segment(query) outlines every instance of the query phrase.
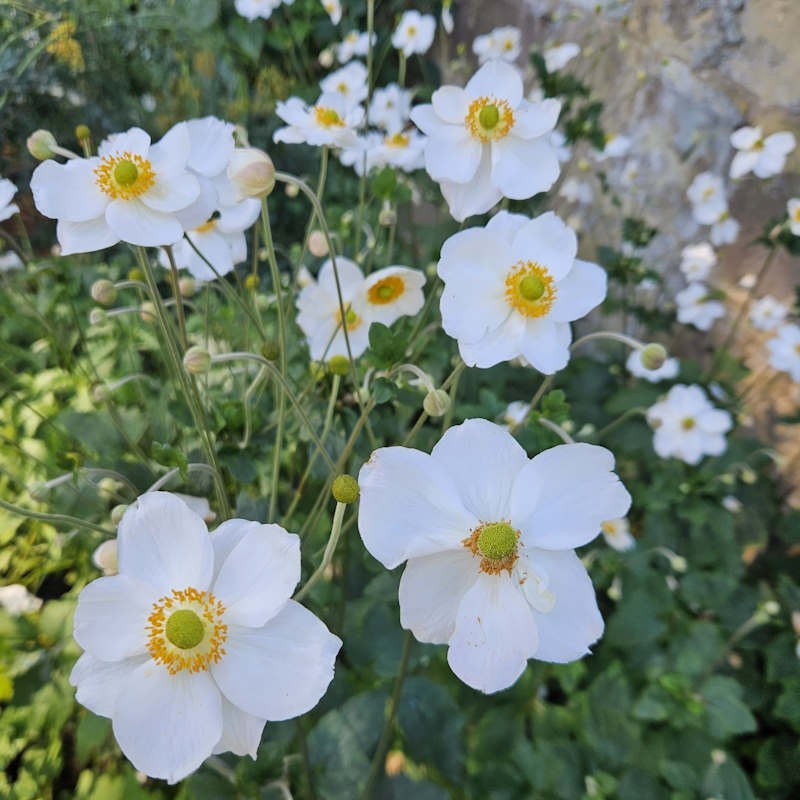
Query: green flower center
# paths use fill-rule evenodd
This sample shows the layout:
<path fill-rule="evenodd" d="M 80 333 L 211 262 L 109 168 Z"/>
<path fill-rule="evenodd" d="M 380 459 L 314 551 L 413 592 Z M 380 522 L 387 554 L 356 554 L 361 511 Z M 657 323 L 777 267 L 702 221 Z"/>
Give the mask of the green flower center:
<path fill-rule="evenodd" d="M 202 642 L 205 632 L 205 626 L 197 613 L 188 609 L 180 609 L 171 614 L 166 623 L 165 632 L 166 637 L 175 647 L 185 650 L 193 648 Z"/>
<path fill-rule="evenodd" d="M 380 299 L 386 300 L 391 299 L 394 295 L 395 291 L 393 287 L 389 284 L 385 284 L 378 287 L 377 294 Z"/>
<path fill-rule="evenodd" d="M 347 326 L 351 326 L 356 323 L 358 319 L 358 315 L 352 309 L 348 309 L 345 318 Z"/>
<path fill-rule="evenodd" d="M 478 117 L 480 125 L 485 129 L 490 130 L 494 128 L 498 124 L 500 117 L 500 112 L 496 105 L 492 104 L 486 104 L 480 111 Z"/>
<path fill-rule="evenodd" d="M 117 184 L 121 186 L 126 187 L 133 185 L 136 181 L 139 175 L 139 171 L 135 163 L 129 160 L 122 160 L 114 167 L 114 178 Z"/>
<path fill-rule="evenodd" d="M 690 417 L 685 417 L 681 422 L 681 427 L 685 430 L 690 430 L 694 428 L 696 424 L 695 420 Z"/>
<path fill-rule="evenodd" d="M 480 554 L 485 558 L 496 560 L 506 559 L 515 553 L 517 544 L 517 533 L 510 524 L 502 522 L 485 525 L 480 531 L 477 541 L 477 548 Z"/>
<path fill-rule="evenodd" d="M 519 292 L 525 300 L 532 301 L 539 300 L 544 294 L 546 287 L 545 283 L 539 275 L 531 274 L 525 277 L 520 281 L 519 288 Z"/>

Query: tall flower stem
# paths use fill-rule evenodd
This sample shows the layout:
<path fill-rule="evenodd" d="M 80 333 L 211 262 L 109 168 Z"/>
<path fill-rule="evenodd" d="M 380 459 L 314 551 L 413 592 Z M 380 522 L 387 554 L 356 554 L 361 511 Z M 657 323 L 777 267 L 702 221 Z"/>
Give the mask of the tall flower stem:
<path fill-rule="evenodd" d="M 326 545 L 321 562 L 317 568 L 308 579 L 305 584 L 295 595 L 293 599 L 299 602 L 305 597 L 316 582 L 321 578 L 331 562 L 341 534 L 343 517 L 347 507 L 347 503 L 337 502 L 334 514 L 330 536 Z"/>
<path fill-rule="evenodd" d="M 184 350 L 188 349 L 188 342 L 182 296 L 180 292 L 178 271 L 171 245 L 164 247 L 170 266 L 170 282 L 175 300 L 177 320 L 182 345 Z"/>
<path fill-rule="evenodd" d="M 365 108 L 369 109 L 372 97 L 374 78 L 374 62 L 373 45 L 375 0 L 367 0 L 367 35 L 368 39 L 367 62 L 367 86 L 368 94 Z M 359 204 L 357 209 L 354 248 L 355 253 L 359 252 L 363 224 L 366 199 L 366 183 L 367 179 L 366 156 L 366 151 L 363 157 L 362 172 L 359 183 Z"/>
<path fill-rule="evenodd" d="M 83 528 L 102 533 L 108 536 L 114 536 L 114 531 L 79 518 L 61 514 L 53 514 L 34 511 L 17 506 L 0 499 L 0 508 L 17 515 L 58 525 L 66 525 Z"/>

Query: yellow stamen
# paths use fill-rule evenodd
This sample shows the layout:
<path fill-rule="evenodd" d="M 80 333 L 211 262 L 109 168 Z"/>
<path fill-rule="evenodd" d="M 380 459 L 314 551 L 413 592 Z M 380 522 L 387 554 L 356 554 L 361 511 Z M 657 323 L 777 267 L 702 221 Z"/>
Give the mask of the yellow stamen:
<path fill-rule="evenodd" d="M 520 261 L 512 267 L 505 280 L 506 288 L 505 297 L 509 305 L 525 317 L 538 317 L 545 316 L 549 311 L 557 295 L 557 288 L 553 279 L 546 267 L 532 261 Z"/>
<path fill-rule="evenodd" d="M 127 151 L 123 153 L 104 157 L 94 171 L 97 185 L 103 193 L 114 199 L 120 199 L 129 200 L 140 196 L 152 187 L 155 182 L 155 175 L 150 161 Z"/>
<path fill-rule="evenodd" d="M 368 299 L 370 303 L 381 305 L 387 304 L 393 302 L 403 294 L 405 287 L 404 281 L 399 276 L 391 275 L 380 280 L 368 289 Z"/>
<path fill-rule="evenodd" d="M 359 315 L 347 304 L 345 307 L 345 313 L 346 327 L 349 332 L 355 330 L 361 325 L 363 321 L 360 315 Z M 341 313 L 339 308 L 336 309 L 336 320 L 338 325 L 341 325 L 342 321 Z"/>
<path fill-rule="evenodd" d="M 328 107 L 320 106 L 315 106 L 313 110 L 316 122 L 321 126 L 326 128 L 335 127 L 343 127 L 345 123 L 341 118 L 336 110 Z"/>
<path fill-rule="evenodd" d="M 205 233 L 215 229 L 217 224 L 217 220 L 212 218 L 207 221 L 196 228 L 195 231 L 197 233 Z"/>
<path fill-rule="evenodd" d="M 390 147 L 403 148 L 408 147 L 410 140 L 408 135 L 401 133 L 397 133 L 384 139 L 384 144 Z"/>

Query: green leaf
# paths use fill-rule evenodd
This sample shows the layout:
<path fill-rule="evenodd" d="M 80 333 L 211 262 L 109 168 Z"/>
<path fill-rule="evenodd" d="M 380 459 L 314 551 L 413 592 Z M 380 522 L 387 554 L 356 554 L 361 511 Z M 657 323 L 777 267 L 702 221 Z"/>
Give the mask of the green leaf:
<path fill-rule="evenodd" d="M 701 694 L 705 700 L 710 733 L 721 740 L 738 734 L 754 732 L 757 728 L 756 721 L 746 705 L 741 700 L 742 688 L 738 682 L 732 678 L 721 676 L 713 676 L 701 687 Z"/>
<path fill-rule="evenodd" d="M 565 422 L 570 417 L 570 405 L 566 400 L 565 392 L 560 389 L 549 391 L 542 399 L 540 407 L 541 415 L 558 424 Z"/>
<path fill-rule="evenodd" d="M 404 356 L 406 345 L 404 337 L 393 334 L 387 326 L 378 322 L 373 322 L 369 330 L 369 342 L 373 354 L 379 362 L 387 366 L 391 366 L 401 360 Z"/>

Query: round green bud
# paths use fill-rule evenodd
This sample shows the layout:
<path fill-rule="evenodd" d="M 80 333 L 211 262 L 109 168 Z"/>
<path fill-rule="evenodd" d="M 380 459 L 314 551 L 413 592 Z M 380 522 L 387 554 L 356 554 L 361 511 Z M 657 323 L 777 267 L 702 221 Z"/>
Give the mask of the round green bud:
<path fill-rule="evenodd" d="M 479 113 L 479 124 L 485 129 L 493 129 L 498 124 L 500 117 L 499 109 L 493 104 L 488 104 L 483 107 Z"/>
<path fill-rule="evenodd" d="M 185 353 L 183 359 L 184 366 L 189 373 L 197 375 L 204 374 L 209 371 L 211 364 L 211 357 L 209 353 L 206 349 L 199 346 L 192 346 Z"/>
<path fill-rule="evenodd" d="M 197 286 L 195 280 L 189 277 L 184 277 L 179 280 L 178 286 L 181 297 L 191 297 L 195 294 Z"/>
<path fill-rule="evenodd" d="M 129 271 L 127 276 L 129 281 L 145 282 L 145 276 L 142 270 L 138 267 L 134 267 Z"/>
<path fill-rule="evenodd" d="M 75 129 L 75 136 L 77 140 L 81 142 L 89 139 L 91 134 L 90 130 L 88 126 L 84 124 L 79 124 Z"/>
<path fill-rule="evenodd" d="M 98 303 L 105 306 L 109 306 L 114 303 L 117 293 L 116 288 L 110 280 L 104 279 L 93 282 L 91 289 L 91 297 Z"/>
<path fill-rule="evenodd" d="M 427 393 L 423 401 L 423 410 L 431 417 L 439 417 L 444 415 L 449 410 L 451 403 L 450 397 L 445 390 L 437 389 Z"/>
<path fill-rule="evenodd" d="M 90 311 L 89 318 L 90 325 L 100 325 L 106 320 L 107 316 L 106 312 L 102 309 L 98 308 L 95 308 Z"/>
<path fill-rule="evenodd" d="M 270 340 L 263 343 L 261 347 L 261 355 L 266 359 L 270 361 L 276 361 L 280 354 L 279 344 L 273 340 Z"/>
<path fill-rule="evenodd" d="M 57 142 L 52 133 L 44 129 L 40 129 L 32 133 L 28 138 L 26 144 L 28 150 L 33 157 L 39 160 L 46 160 L 52 158 L 55 154 L 55 150 L 58 146 Z"/>
<path fill-rule="evenodd" d="M 347 375 L 350 369 L 350 361 L 345 355 L 335 355 L 328 362 L 328 369 L 332 374 L 342 376 Z"/>
<path fill-rule="evenodd" d="M 244 280 L 244 284 L 245 288 L 249 291 L 254 291 L 258 288 L 260 281 L 259 276 L 251 273 L 246 276 Z"/>
<path fill-rule="evenodd" d="M 661 344 L 655 343 L 650 343 L 640 350 L 640 358 L 642 366 L 648 370 L 656 370 L 663 366 L 668 356 L 666 349 Z"/>
<path fill-rule="evenodd" d="M 509 557 L 515 552 L 518 538 L 517 533 L 510 524 L 503 522 L 486 524 L 479 533 L 477 541 L 477 548 L 481 555 L 492 560 L 501 560 Z"/>
<path fill-rule="evenodd" d="M 519 287 L 520 293 L 525 300 L 531 301 L 535 301 L 541 298 L 545 291 L 545 284 L 541 277 L 537 275 L 528 275 L 521 280 Z"/>
<path fill-rule="evenodd" d="M 334 481 L 332 487 L 332 495 L 337 502 L 347 504 L 355 502 L 359 496 L 359 485 L 355 478 L 349 475 L 340 475 Z"/>
<path fill-rule="evenodd" d="M 205 628 L 198 614 L 189 609 L 179 609 L 171 614 L 167 621 L 165 628 L 165 636 L 172 644 L 180 649 L 192 649 L 202 642 L 205 632 Z"/>
<path fill-rule="evenodd" d="M 128 507 L 126 504 L 120 504 L 113 507 L 111 511 L 110 517 L 112 524 L 116 526 L 120 524 L 122 518 Z"/>

